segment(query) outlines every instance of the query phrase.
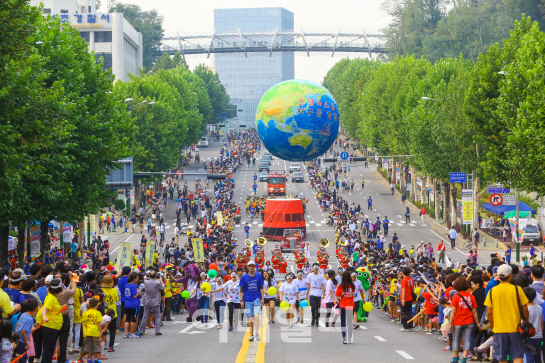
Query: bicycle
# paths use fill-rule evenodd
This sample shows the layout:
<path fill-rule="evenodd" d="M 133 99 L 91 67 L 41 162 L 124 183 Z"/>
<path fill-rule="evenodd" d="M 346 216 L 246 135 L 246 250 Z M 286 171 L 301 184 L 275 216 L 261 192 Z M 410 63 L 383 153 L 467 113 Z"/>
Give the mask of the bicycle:
<path fill-rule="evenodd" d="M 462 247 L 462 248 L 466 250 L 470 250 L 474 249 L 475 245 L 472 239 L 473 238 L 468 238 L 470 239 L 467 239 Z"/>

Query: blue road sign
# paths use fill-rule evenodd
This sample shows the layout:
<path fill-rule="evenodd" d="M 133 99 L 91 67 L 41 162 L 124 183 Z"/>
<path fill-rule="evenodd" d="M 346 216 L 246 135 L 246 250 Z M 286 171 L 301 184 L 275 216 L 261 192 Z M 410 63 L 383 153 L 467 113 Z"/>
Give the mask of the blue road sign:
<path fill-rule="evenodd" d="M 348 152 L 345 151 L 340 154 L 341 159 L 345 160 L 348 159 L 349 155 Z"/>
<path fill-rule="evenodd" d="M 451 172 L 450 175 L 450 183 L 465 183 L 466 181 L 466 173 L 460 172 Z"/>
<path fill-rule="evenodd" d="M 499 187 L 487 187 L 487 194 L 508 194 L 510 193 L 510 189 L 506 189 Z"/>

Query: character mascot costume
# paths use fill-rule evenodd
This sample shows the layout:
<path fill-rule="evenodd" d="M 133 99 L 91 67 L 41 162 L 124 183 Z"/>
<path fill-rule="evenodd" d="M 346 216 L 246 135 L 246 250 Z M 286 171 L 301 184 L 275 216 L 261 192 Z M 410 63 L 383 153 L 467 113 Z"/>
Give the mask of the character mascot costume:
<path fill-rule="evenodd" d="M 365 267 L 360 267 L 356 269 L 357 273 L 357 278 L 362 284 L 364 291 L 368 292 L 370 285 L 371 274 L 369 270 Z M 359 307 L 358 314 L 358 322 L 366 322 L 367 320 L 369 311 L 371 311 L 373 305 L 369 302 L 365 302 L 364 296 L 362 298 L 362 302 Z M 368 311 L 363 308 L 365 307 Z"/>
<path fill-rule="evenodd" d="M 187 291 L 191 292 L 199 274 L 199 270 L 197 266 L 192 262 L 184 268 L 184 275 L 181 280 L 187 287 Z M 189 315 L 186 321 L 191 323 L 193 315 L 197 310 L 198 299 L 196 295 L 185 300 L 185 305 Z"/>

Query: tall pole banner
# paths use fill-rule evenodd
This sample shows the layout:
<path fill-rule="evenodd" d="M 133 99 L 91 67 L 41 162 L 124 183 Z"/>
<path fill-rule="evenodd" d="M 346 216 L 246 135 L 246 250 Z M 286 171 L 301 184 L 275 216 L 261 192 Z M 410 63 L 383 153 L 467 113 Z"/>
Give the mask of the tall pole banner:
<path fill-rule="evenodd" d="M 463 225 L 471 225 L 473 220 L 473 190 L 471 189 L 463 189 L 462 192 L 462 219 Z"/>

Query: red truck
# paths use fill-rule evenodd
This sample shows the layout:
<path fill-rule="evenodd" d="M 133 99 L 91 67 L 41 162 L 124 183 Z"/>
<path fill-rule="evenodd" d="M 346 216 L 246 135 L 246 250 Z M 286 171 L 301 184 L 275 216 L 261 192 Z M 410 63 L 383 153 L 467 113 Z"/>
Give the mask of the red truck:
<path fill-rule="evenodd" d="M 286 196 L 286 184 L 287 178 L 286 174 L 274 172 L 268 175 L 267 182 L 267 189 L 268 195 L 273 195 Z"/>

